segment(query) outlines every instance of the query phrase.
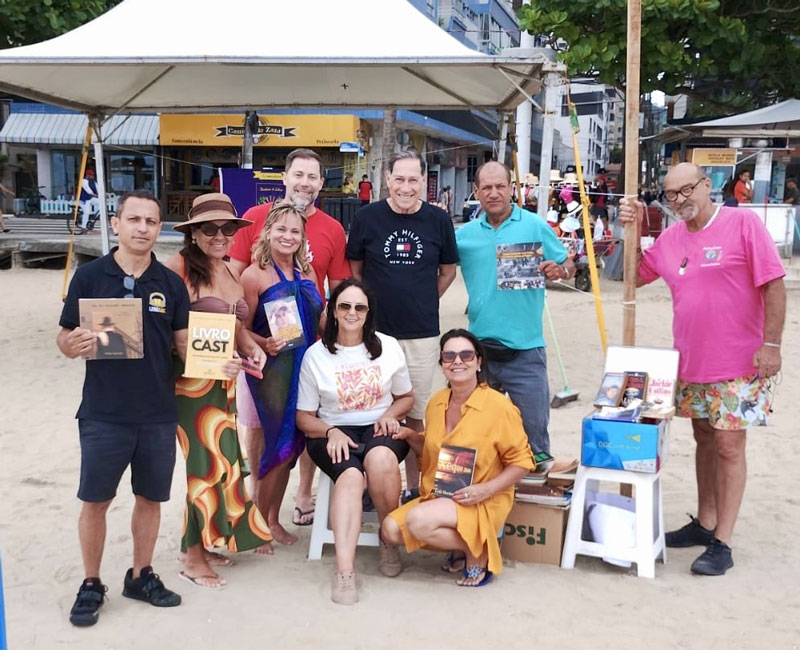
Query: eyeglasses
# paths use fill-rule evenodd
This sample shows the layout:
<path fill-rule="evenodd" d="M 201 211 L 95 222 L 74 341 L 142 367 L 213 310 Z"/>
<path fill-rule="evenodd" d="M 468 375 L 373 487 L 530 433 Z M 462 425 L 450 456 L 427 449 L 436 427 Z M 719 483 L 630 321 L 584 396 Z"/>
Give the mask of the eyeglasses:
<path fill-rule="evenodd" d="M 209 237 L 214 237 L 221 230 L 223 235 L 227 236 L 231 236 L 235 235 L 238 229 L 238 223 L 231 221 L 229 221 L 220 226 L 211 222 L 201 223 L 198 227 L 203 234 Z"/>
<path fill-rule="evenodd" d="M 349 312 L 353 307 L 359 315 L 365 314 L 369 309 L 368 305 L 362 304 L 353 304 L 346 302 L 339 302 L 336 307 L 339 312 L 345 313 Z"/>
<path fill-rule="evenodd" d="M 476 356 L 475 350 L 462 350 L 457 352 L 453 351 L 441 351 L 441 361 L 444 363 L 451 364 L 455 362 L 456 358 L 459 358 L 462 362 L 466 363 L 474 360 Z"/>
<path fill-rule="evenodd" d="M 682 187 L 678 190 L 665 190 L 664 195 L 667 200 L 671 202 L 676 200 L 679 194 L 685 197 L 688 197 L 692 195 L 695 189 L 701 182 L 705 180 L 705 177 L 698 180 L 695 184 L 691 185 L 686 185 Z"/>
<path fill-rule="evenodd" d="M 122 297 L 127 298 L 134 298 L 135 277 L 132 275 L 126 275 L 123 279 L 123 286 L 127 293 Z"/>

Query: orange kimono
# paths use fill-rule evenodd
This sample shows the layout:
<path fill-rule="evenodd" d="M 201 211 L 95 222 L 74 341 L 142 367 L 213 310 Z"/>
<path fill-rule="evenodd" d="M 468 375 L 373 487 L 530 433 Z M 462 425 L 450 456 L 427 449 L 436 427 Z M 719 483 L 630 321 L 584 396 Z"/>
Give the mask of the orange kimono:
<path fill-rule="evenodd" d="M 485 385 L 478 385 L 461 409 L 461 419 L 450 433 L 446 433 L 445 416 L 451 393 L 449 388 L 442 389 L 433 396 L 427 406 L 425 439 L 421 460 L 421 496 L 390 513 L 401 529 L 406 549 L 410 552 L 427 546 L 408 532 L 404 521 L 408 511 L 420 502 L 436 498 L 432 493 L 439 451 L 442 444 L 473 448 L 477 449 L 473 484 L 485 482 L 498 476 L 507 465 L 516 465 L 532 471 L 535 466 L 519 412 L 507 397 Z M 472 555 L 478 557 L 486 550 L 488 554 L 488 569 L 498 575 L 502 570 L 502 560 L 497 537 L 513 505 L 514 490 L 513 486 L 475 505 L 465 506 L 457 504 L 457 531 L 468 547 Z"/>

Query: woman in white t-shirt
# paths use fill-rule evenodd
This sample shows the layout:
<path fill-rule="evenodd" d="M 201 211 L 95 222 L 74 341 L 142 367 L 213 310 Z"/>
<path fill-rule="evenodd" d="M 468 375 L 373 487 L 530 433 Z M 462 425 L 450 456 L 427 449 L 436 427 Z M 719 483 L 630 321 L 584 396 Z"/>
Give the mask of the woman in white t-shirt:
<path fill-rule="evenodd" d="M 332 599 L 339 604 L 354 604 L 358 599 L 355 582 L 354 563 L 356 544 L 361 527 L 362 497 L 366 477 L 370 495 L 381 520 L 398 505 L 401 487 L 399 464 L 409 451 L 408 443 L 391 437 L 400 431 L 400 422 L 413 406 L 414 398 L 404 355 L 396 339 L 375 331 L 376 314 L 373 309 L 374 301 L 360 281 L 350 277 L 335 288 L 328 303 L 326 324 L 322 338 L 307 350 L 301 366 L 297 407 L 297 426 L 305 433 L 309 456 L 334 482 L 330 513 L 336 548 L 337 568 L 333 581 Z M 397 546 L 380 543 L 379 571 L 393 578 L 402 571 Z"/>

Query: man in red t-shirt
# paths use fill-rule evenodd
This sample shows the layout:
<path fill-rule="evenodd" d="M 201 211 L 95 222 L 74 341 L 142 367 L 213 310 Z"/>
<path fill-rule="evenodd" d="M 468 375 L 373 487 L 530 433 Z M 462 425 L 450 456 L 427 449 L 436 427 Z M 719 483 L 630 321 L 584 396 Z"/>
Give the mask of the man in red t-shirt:
<path fill-rule="evenodd" d="M 352 274 L 345 256 L 346 240 L 344 229 L 338 221 L 315 207 L 314 203 L 324 183 L 323 168 L 320 156 L 310 149 L 295 149 L 287 156 L 283 176 L 283 182 L 286 188 L 285 201 L 306 204 L 306 233 L 310 250 L 310 261 L 316 275 L 318 290 L 325 297 L 325 277 L 330 290 Z M 251 263 L 252 249 L 259 238 L 272 205 L 268 203 L 252 207 L 244 215 L 252 224 L 238 230 L 229 253 L 231 266 L 240 273 Z M 313 522 L 312 487 L 315 467 L 305 451 L 300 458 L 300 483 L 295 498 L 295 508 L 292 520 L 296 525 L 308 525 Z M 284 541 L 276 535 L 276 540 L 282 543 L 293 543 L 297 541 L 296 536 L 287 534 Z M 249 427 L 248 434 L 248 456 L 252 447 L 249 441 L 256 436 Z M 241 395 L 236 400 L 244 399 Z"/>
<path fill-rule="evenodd" d="M 362 175 L 362 179 L 359 183 L 358 188 L 358 196 L 361 201 L 363 205 L 370 203 L 372 196 L 373 185 L 368 179 L 368 175 Z"/>

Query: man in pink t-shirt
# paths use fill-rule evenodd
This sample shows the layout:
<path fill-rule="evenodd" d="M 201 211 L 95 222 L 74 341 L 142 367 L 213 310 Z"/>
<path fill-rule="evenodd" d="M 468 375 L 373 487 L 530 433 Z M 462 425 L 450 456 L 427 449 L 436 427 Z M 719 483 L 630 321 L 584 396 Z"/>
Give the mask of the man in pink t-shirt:
<path fill-rule="evenodd" d="M 680 357 L 677 403 L 678 416 L 691 417 L 696 447 L 696 473 L 698 484 L 698 515 L 682 528 L 666 533 L 666 545 L 671 547 L 706 546 L 706 551 L 692 563 L 692 572 L 704 575 L 722 575 L 734 564 L 729 546 L 744 490 L 746 475 L 745 438 L 747 426 L 766 425 L 771 399 L 771 379 L 781 368 L 780 346 L 786 306 L 783 268 L 774 242 L 757 215 L 748 209 L 715 206 L 710 199 L 711 183 L 702 169 L 690 163 L 680 163 L 667 174 L 664 185 L 665 197 L 681 221 L 667 229 L 640 258 L 637 287 L 662 277 L 673 296 L 673 335 Z M 620 220 L 625 223 L 642 220 L 643 205 L 625 198 L 620 203 Z"/>
<path fill-rule="evenodd" d="M 351 275 L 349 265 L 345 257 L 346 239 L 344 229 L 338 221 L 315 207 L 315 202 L 324 183 L 323 166 L 320 156 L 310 149 L 295 149 L 287 156 L 283 176 L 283 182 L 286 188 L 285 201 L 306 206 L 306 233 L 310 250 L 310 260 L 315 272 L 320 295 L 325 298 L 325 280 L 327 276 L 329 290 L 333 290 L 340 282 Z M 259 238 L 272 205 L 268 203 L 250 208 L 244 215 L 252 224 L 238 230 L 229 253 L 232 267 L 240 273 L 251 263 L 252 249 Z M 305 451 L 299 459 L 299 483 L 292 520 L 297 525 L 308 525 L 313 523 L 312 487 L 315 467 Z M 237 398 L 241 422 L 248 430 L 248 455 L 252 464 L 256 437 L 262 435 L 253 416 L 255 410 L 244 384 L 240 383 Z M 278 527 L 276 522 L 268 522 L 277 542 L 294 544 L 298 537 L 287 533 Z"/>

